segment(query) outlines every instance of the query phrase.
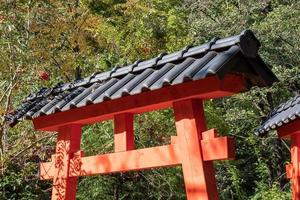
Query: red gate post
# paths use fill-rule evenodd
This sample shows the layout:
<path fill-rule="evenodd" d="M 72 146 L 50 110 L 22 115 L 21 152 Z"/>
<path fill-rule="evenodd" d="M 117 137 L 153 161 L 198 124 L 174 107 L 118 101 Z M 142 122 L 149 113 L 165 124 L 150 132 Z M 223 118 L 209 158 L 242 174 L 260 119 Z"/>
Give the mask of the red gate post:
<path fill-rule="evenodd" d="M 292 141 L 291 156 L 293 170 L 292 179 L 292 186 L 293 200 L 300 200 L 300 173 L 299 169 L 300 159 L 300 135 L 298 134 L 296 134 L 291 136 Z"/>
<path fill-rule="evenodd" d="M 206 131 L 206 125 L 202 101 L 197 99 L 193 99 L 189 100 L 186 100 L 174 103 L 173 108 L 174 108 L 178 141 L 181 157 L 183 174 L 187 196 L 187 200 L 214 200 L 218 199 L 218 195 L 216 183 L 214 173 L 213 165 L 212 161 L 208 161 L 204 162 L 203 157 L 201 146 L 202 132 Z"/>
<path fill-rule="evenodd" d="M 300 156 L 300 135 L 298 134 L 293 134 L 295 135 L 291 135 L 291 163 L 287 165 L 286 166 L 287 178 L 289 178 L 291 179 L 292 197 L 293 200 L 300 200 Z"/>
<path fill-rule="evenodd" d="M 60 128 L 58 134 L 56 148 L 56 154 L 53 156 L 55 165 L 55 169 L 56 173 L 54 174 L 53 181 L 52 196 L 52 200 L 76 200 L 77 177 L 69 177 L 70 165 L 70 161 L 73 157 L 74 153 L 80 149 L 81 135 L 81 125 L 69 125 Z"/>
<path fill-rule="evenodd" d="M 287 178 L 291 179 L 292 199 L 295 200 L 300 200 L 300 120 L 296 120 L 282 126 L 277 129 L 278 135 L 280 138 L 285 139 L 291 139 L 291 163 L 286 165 L 286 170 Z"/>

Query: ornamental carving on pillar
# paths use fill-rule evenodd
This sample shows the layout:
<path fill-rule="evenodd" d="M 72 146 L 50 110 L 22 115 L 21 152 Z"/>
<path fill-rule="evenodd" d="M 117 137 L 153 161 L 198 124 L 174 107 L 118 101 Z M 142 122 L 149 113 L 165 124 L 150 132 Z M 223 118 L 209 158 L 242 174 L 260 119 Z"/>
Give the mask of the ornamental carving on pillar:
<path fill-rule="evenodd" d="M 65 198 L 65 190 L 67 182 L 67 177 L 65 177 L 69 175 L 65 175 L 67 170 L 69 159 L 68 152 L 69 154 L 70 148 L 70 142 L 65 140 L 59 140 L 57 143 L 56 153 L 55 158 L 55 167 L 57 171 L 56 179 L 55 177 L 54 180 L 53 186 L 55 191 L 55 194 L 54 194 L 58 200 L 64 200 Z"/>

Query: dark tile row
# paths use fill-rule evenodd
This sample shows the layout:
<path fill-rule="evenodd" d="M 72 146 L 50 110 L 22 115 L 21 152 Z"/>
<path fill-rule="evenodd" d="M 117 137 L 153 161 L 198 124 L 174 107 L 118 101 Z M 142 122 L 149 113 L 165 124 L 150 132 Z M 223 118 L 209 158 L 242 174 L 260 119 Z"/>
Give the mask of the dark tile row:
<path fill-rule="evenodd" d="M 300 118 L 300 95 L 299 95 L 280 105 L 272 112 L 268 118 L 259 128 L 257 132 L 257 134 L 261 135 L 265 135 L 270 130 L 278 128 L 290 122 Z"/>

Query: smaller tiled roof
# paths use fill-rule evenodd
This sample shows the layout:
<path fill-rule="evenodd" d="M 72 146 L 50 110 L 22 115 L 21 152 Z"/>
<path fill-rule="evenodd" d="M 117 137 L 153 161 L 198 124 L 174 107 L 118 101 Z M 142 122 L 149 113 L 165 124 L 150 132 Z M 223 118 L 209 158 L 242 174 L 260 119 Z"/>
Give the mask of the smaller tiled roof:
<path fill-rule="evenodd" d="M 268 131 L 275 129 L 276 129 L 295 120 L 300 119 L 300 95 L 298 95 L 286 102 L 281 104 L 277 108 L 273 110 L 267 119 L 258 129 L 257 134 L 261 135 L 265 135 Z"/>
<path fill-rule="evenodd" d="M 184 83 L 184 82 L 200 80 L 210 76 L 218 76 L 221 80 L 227 74 L 237 74 L 243 76 L 247 82 L 246 87 L 257 86 L 270 86 L 277 78 L 263 61 L 258 54 L 260 43 L 251 30 L 245 30 L 241 34 L 221 39 L 215 38 L 208 43 L 198 46 L 188 46 L 179 51 L 169 54 L 163 53 L 152 59 L 144 61 L 139 60 L 132 64 L 121 68 L 116 67 L 109 71 L 100 73 L 100 72 L 95 73 L 89 77 L 69 83 L 59 84 L 52 88 L 43 88 L 39 91 L 29 95 L 15 111 L 6 115 L 5 120 L 12 126 L 24 119 L 30 119 L 37 118 L 44 115 L 51 115 L 56 113 L 79 108 L 92 104 L 96 104 L 132 95 L 137 95 L 144 92 L 156 90 L 165 87 Z"/>

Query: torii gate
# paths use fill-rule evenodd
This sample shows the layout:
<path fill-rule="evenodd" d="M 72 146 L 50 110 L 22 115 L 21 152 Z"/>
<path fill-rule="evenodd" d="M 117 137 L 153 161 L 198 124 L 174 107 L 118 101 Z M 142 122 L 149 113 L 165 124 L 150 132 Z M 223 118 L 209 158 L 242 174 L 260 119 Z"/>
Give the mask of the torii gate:
<path fill-rule="evenodd" d="M 84 108 L 84 109 L 68 113 L 58 113 L 57 115 L 41 117 L 33 120 L 35 127 L 40 130 L 47 128 L 47 122 L 52 121 L 60 124 L 64 123 L 64 120 L 73 116 L 84 116 L 85 119 L 78 123 L 67 125 L 57 127 L 58 135 L 55 155 L 52 156 L 52 162 L 41 163 L 40 172 L 41 179 L 53 179 L 53 183 L 52 200 L 72 200 L 76 199 L 77 176 L 83 176 L 140 170 L 161 167 L 166 167 L 178 165 L 182 165 L 184 180 L 188 200 L 211 199 L 218 199 L 218 195 L 213 164 L 214 160 L 234 159 L 234 142 L 233 138 L 227 137 L 218 137 L 216 129 L 206 130 L 206 125 L 202 99 L 231 95 L 243 88 L 243 82 L 241 77 L 233 76 L 229 76 L 222 80 L 214 77 L 203 80 L 196 83 L 192 82 L 181 85 L 176 88 L 164 88 L 149 95 L 147 93 L 136 96 L 127 97 L 126 100 L 115 101 Z M 133 114 L 168 107 L 173 107 L 175 115 L 177 137 L 176 135 L 171 138 L 171 144 L 167 145 L 149 148 L 134 150 Z M 111 117 L 114 119 L 114 135 L 115 153 L 85 157 L 80 149 L 81 131 L 82 124 L 86 124 L 90 123 L 90 118 L 96 110 L 102 113 L 97 118 L 107 119 Z M 203 85 L 212 86 L 209 88 L 198 87 Z M 133 105 L 129 102 L 135 102 L 138 104 Z"/>
<path fill-rule="evenodd" d="M 300 95 L 299 95 L 282 104 L 275 109 L 274 110 L 269 117 L 262 125 L 258 130 L 259 135 L 265 134 L 272 129 L 276 129 L 277 131 L 278 137 L 284 139 L 291 140 L 291 163 L 286 165 L 286 172 L 287 178 L 291 179 L 292 197 L 293 200 L 300 200 Z"/>
<path fill-rule="evenodd" d="M 37 93 L 29 96 L 15 113 L 7 114 L 6 118 L 12 126 L 24 118 L 32 119 L 36 130 L 53 131 L 58 131 L 56 153 L 52 157 L 52 161 L 41 164 L 40 173 L 41 179 L 53 179 L 52 200 L 75 200 L 78 176 L 84 176 L 172 166 L 181 165 L 188 200 L 213 200 L 218 199 L 218 195 L 213 164 L 214 160 L 225 160 L 234 158 L 234 140 L 229 137 L 218 137 L 217 129 L 207 130 L 203 105 L 203 100 L 223 97 L 249 90 L 251 86 L 269 86 L 278 79 L 265 64 L 258 54 L 260 43 L 249 29 L 238 35 L 221 39 L 215 38 L 209 43 L 194 47 L 188 46 L 180 51 L 170 54 L 161 54 L 157 57 L 146 61 L 138 61 L 126 67 L 115 68 L 107 72 L 95 74 L 87 78 L 48 89 L 42 89 Z M 174 111 L 177 135 L 172 137 L 170 145 L 134 150 L 133 115 L 171 107 Z M 85 157 L 83 151 L 80 150 L 81 132 L 81 126 L 110 119 L 114 119 L 114 153 Z"/>

